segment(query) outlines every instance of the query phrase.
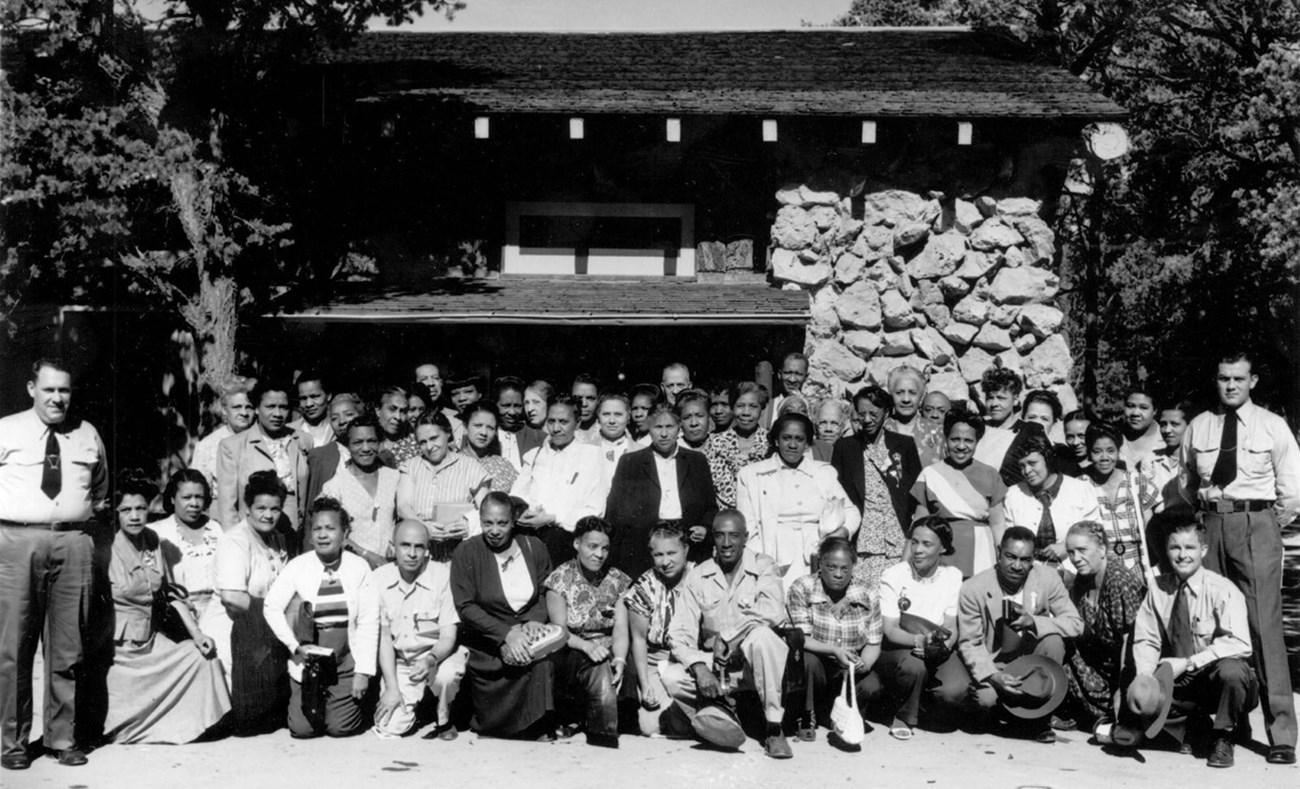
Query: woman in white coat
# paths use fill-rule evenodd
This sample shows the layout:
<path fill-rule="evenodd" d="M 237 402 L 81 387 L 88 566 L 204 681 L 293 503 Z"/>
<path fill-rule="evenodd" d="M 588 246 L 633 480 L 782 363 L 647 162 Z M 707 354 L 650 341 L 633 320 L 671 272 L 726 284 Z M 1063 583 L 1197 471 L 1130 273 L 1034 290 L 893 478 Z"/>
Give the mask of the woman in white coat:
<path fill-rule="evenodd" d="M 795 580 L 812 572 L 811 557 L 815 555 L 822 540 L 829 536 L 850 537 L 850 532 L 860 521 L 860 515 L 839 483 L 836 471 L 830 464 L 812 459 L 807 451 L 815 432 L 811 420 L 803 414 L 785 413 L 779 417 L 768 435 L 775 451 L 767 459 L 742 467 L 737 478 L 737 508 L 746 519 L 750 535 L 750 547 L 775 559 L 781 579 Z"/>

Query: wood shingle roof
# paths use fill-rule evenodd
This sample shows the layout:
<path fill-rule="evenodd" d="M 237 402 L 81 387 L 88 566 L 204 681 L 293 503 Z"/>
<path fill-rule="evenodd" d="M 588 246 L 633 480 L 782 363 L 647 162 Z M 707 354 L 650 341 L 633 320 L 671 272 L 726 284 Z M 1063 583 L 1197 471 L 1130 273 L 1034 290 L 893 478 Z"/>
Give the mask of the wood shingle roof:
<path fill-rule="evenodd" d="M 1025 118 L 1099 120 L 1123 118 L 1125 110 L 1063 69 L 1028 59 L 1008 42 L 964 30 L 824 28 L 794 31 L 637 33 L 436 33 L 376 32 L 363 35 L 353 47 L 328 53 L 323 62 L 361 78 L 369 101 L 428 97 L 460 100 L 477 110 L 494 113 L 756 114 L 903 117 Z"/>

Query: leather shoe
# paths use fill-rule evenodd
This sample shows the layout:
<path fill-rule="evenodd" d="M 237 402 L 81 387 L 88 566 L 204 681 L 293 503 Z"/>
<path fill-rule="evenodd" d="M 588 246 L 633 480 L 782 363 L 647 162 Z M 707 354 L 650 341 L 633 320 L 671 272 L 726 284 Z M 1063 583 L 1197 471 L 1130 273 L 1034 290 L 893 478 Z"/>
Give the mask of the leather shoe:
<path fill-rule="evenodd" d="M 30 768 L 31 764 L 31 760 L 27 753 L 23 752 L 17 752 L 0 757 L 0 767 L 9 770 L 24 770 Z"/>
<path fill-rule="evenodd" d="M 813 712 L 805 712 L 799 718 L 797 726 L 797 740 L 803 742 L 812 742 L 816 740 L 816 722 Z"/>
<path fill-rule="evenodd" d="M 793 757 L 793 753 L 789 744 L 784 735 L 778 732 L 769 735 L 764 742 L 765 751 L 767 756 L 777 759 L 788 759 Z"/>
<path fill-rule="evenodd" d="M 1296 763 L 1296 754 L 1294 746 L 1280 745 L 1270 747 L 1266 760 L 1268 764 L 1290 765 Z"/>
<path fill-rule="evenodd" d="M 1234 755 L 1234 746 L 1230 737 L 1221 735 L 1216 737 L 1211 754 L 1207 761 L 1208 767 L 1225 768 L 1233 766 L 1235 762 Z"/>
<path fill-rule="evenodd" d="M 76 748 L 71 748 L 59 752 L 57 757 L 59 765 L 68 766 L 81 766 L 87 764 L 88 760 L 85 754 L 80 750 Z"/>

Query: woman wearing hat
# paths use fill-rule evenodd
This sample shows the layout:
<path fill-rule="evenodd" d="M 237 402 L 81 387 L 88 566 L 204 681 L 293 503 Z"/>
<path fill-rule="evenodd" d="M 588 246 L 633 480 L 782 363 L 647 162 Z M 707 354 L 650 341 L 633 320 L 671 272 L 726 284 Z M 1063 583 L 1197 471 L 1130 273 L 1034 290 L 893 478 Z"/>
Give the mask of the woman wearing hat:
<path fill-rule="evenodd" d="M 1137 471 L 1120 468 L 1119 463 L 1124 440 L 1118 429 L 1098 421 L 1090 425 L 1085 438 L 1091 463 L 1083 478 L 1090 483 L 1098 502 L 1100 517 L 1096 520 L 1105 527 L 1109 551 L 1116 560 L 1131 571 L 1145 576 L 1148 586 L 1155 580 L 1146 543 L 1145 529 L 1159 500 L 1159 492 L 1147 477 Z"/>
<path fill-rule="evenodd" d="M 1070 693 L 1076 712 L 1093 728 L 1114 721 L 1114 693 L 1127 683 L 1128 677 L 1121 677 L 1122 670 L 1132 673 L 1131 638 L 1135 617 L 1147 590 L 1140 577 L 1119 561 L 1113 560 L 1105 527 L 1094 521 L 1082 521 L 1071 526 L 1066 535 L 1066 548 L 1078 574 L 1069 594 L 1084 622 L 1083 633 L 1075 639 L 1074 650 L 1069 656 L 1067 664 Z"/>
<path fill-rule="evenodd" d="M 898 705 L 889 730 L 892 737 L 902 740 L 910 739 L 917 725 L 923 690 L 932 677 L 941 683 L 947 678 L 964 686 L 967 682 L 966 672 L 954 650 L 957 638 L 956 614 L 962 579 L 961 570 L 942 563 L 942 558 L 954 553 L 952 528 L 942 517 L 928 516 L 914 522 L 910 539 L 910 553 L 906 560 L 887 569 L 881 576 L 879 599 L 883 622 L 884 648 L 876 665 L 876 674 L 890 698 Z"/>

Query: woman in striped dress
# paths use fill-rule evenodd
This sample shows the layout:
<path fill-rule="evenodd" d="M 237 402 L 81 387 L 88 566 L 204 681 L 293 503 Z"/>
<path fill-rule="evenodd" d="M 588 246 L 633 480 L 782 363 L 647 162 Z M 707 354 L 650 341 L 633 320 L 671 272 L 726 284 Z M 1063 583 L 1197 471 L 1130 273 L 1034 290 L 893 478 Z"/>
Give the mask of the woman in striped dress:
<path fill-rule="evenodd" d="M 449 562 L 456 546 L 464 539 L 479 532 L 477 506 L 492 487 L 488 472 L 478 461 L 461 453 L 448 451 L 452 440 L 452 428 L 446 416 L 439 411 L 424 414 L 415 430 L 422 454 L 401 463 L 397 494 L 397 512 L 400 519 L 409 518 L 423 522 L 429 530 L 431 538 L 431 561 Z"/>
<path fill-rule="evenodd" d="M 264 610 L 267 625 L 292 656 L 287 664 L 292 683 L 287 725 L 293 738 L 307 738 L 327 734 L 332 737 L 350 736 L 364 731 L 370 723 L 362 702 L 376 671 L 379 627 L 376 595 L 361 593 L 371 574 L 366 560 L 344 550 L 350 529 L 350 517 L 339 501 L 324 496 L 313 503 L 309 516 L 310 540 L 314 551 L 291 560 L 269 589 Z"/>

